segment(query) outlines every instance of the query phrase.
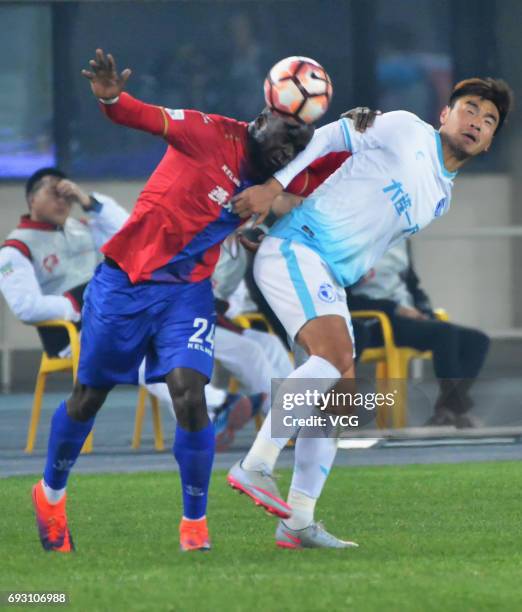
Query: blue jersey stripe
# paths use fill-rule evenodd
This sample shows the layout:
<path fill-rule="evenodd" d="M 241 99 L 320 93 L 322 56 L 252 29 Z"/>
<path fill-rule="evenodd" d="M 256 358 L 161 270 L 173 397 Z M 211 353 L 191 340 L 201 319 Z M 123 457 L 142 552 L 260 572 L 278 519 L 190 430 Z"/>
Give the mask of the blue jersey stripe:
<path fill-rule="evenodd" d="M 280 250 L 286 262 L 289 274 L 306 316 L 307 320 L 317 317 L 316 311 L 313 302 L 298 264 L 295 253 L 291 249 L 289 240 L 284 240 L 281 245 Z"/>
<path fill-rule="evenodd" d="M 353 150 L 349 128 L 347 123 L 348 119 L 344 118 L 342 119 L 341 120 L 341 125 L 345 141 L 346 146 L 348 151 L 352 152 Z"/>

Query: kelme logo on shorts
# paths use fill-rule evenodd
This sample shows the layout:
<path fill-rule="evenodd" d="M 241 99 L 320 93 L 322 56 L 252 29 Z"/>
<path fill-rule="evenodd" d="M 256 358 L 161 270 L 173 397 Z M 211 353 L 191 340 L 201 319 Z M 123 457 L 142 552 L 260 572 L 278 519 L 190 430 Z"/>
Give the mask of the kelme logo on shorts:
<path fill-rule="evenodd" d="M 334 288 L 331 284 L 327 283 L 322 283 L 319 288 L 318 293 L 318 297 L 324 302 L 329 303 L 333 303 L 336 299 L 336 294 Z"/>

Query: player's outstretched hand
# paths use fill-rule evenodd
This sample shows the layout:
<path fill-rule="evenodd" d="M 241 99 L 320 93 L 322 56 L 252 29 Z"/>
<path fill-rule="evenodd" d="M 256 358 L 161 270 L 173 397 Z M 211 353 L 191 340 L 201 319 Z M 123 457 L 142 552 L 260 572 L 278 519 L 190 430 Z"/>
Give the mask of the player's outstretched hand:
<path fill-rule="evenodd" d="M 355 130 L 363 133 L 369 128 L 373 126 L 376 117 L 382 114 L 382 111 L 378 110 L 372 110 L 367 107 L 357 107 L 348 111 L 347 111 L 341 115 L 341 118 L 348 118 L 353 121 Z"/>
<path fill-rule="evenodd" d="M 235 196 L 231 200 L 234 211 L 242 218 L 247 218 L 255 214 L 256 217 L 254 225 L 258 225 L 263 222 L 270 211 L 273 200 L 283 189 L 280 183 L 275 179 L 271 178 L 264 184 L 248 188 Z"/>
<path fill-rule="evenodd" d="M 118 73 L 115 60 L 111 54 L 106 55 L 102 49 L 96 49 L 96 58 L 89 60 L 90 70 L 81 70 L 83 76 L 90 80 L 92 92 L 97 98 L 106 99 L 110 99 L 115 98 L 121 94 L 128 79 L 131 74 L 131 70 L 127 68 L 120 73 Z"/>

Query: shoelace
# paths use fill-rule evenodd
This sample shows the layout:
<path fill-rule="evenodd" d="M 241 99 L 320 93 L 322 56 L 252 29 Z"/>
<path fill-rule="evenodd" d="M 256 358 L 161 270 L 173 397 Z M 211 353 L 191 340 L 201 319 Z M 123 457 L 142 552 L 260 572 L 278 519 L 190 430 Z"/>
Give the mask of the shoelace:
<path fill-rule="evenodd" d="M 269 470 L 262 468 L 264 469 L 259 470 L 259 471 L 263 477 L 267 477 L 271 479 L 274 483 L 281 477 L 277 475 L 268 471 Z"/>

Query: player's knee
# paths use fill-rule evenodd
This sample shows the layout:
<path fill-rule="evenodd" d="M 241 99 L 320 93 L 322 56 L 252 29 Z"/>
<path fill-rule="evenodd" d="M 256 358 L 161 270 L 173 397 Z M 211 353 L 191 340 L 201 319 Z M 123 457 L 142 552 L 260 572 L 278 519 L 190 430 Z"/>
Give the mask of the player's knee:
<path fill-rule="evenodd" d="M 95 389 L 76 383 L 71 396 L 67 402 L 67 414 L 74 420 L 84 422 L 94 417 L 102 406 L 108 393 L 108 390 L 102 389 Z"/>
<path fill-rule="evenodd" d="M 189 431 L 196 431 L 205 427 L 208 423 L 208 417 L 204 395 L 204 390 L 186 383 L 180 383 L 170 386 L 171 395 L 177 420 L 181 427 Z"/>

